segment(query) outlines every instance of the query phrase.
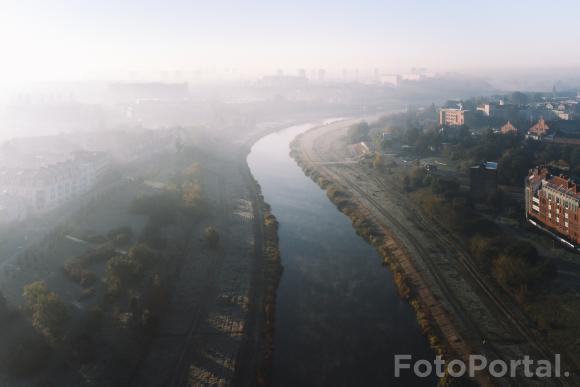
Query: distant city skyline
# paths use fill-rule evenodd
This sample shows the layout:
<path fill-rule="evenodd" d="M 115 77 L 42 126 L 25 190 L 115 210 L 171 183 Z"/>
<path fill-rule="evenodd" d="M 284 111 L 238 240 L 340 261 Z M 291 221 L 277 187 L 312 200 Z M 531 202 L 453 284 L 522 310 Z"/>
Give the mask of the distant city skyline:
<path fill-rule="evenodd" d="M 57 0 L 47 1 L 6 1 L 0 14 L 0 43 L 3 48 L 3 59 L 0 63 L 0 81 L 63 80 L 122 78 L 142 74 L 169 74 L 179 71 L 185 76 L 199 69 L 215 69 L 239 76 L 274 74 L 281 68 L 287 74 L 296 74 L 298 69 L 324 69 L 339 76 L 343 68 L 373 71 L 376 67 L 382 72 L 404 72 L 413 67 L 425 67 L 434 72 L 449 71 L 473 72 L 498 69 L 580 68 L 580 51 L 573 48 L 580 39 L 580 30 L 576 25 L 576 15 L 580 14 L 580 3 L 571 0 L 511 2 L 493 0 L 485 2 L 444 0 L 435 2 L 418 1 L 322 1 L 315 3 L 301 0 L 290 2 L 238 1 L 123 1 L 103 0 L 98 2 Z"/>

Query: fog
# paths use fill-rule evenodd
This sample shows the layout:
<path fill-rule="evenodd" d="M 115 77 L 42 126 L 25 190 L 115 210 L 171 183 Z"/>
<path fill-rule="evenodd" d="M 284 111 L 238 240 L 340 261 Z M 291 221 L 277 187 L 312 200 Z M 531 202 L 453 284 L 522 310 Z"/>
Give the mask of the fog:
<path fill-rule="evenodd" d="M 465 355 L 469 348 L 506 359 L 508 355 L 549 353 L 532 340 L 543 336 L 553 349 L 577 331 L 577 314 L 558 321 L 549 316 L 523 314 L 549 310 L 545 303 L 530 304 L 548 276 L 569 275 L 557 293 L 542 295 L 557 316 L 580 308 L 551 302 L 570 290 L 577 303 L 580 268 L 569 252 L 557 252 L 548 236 L 535 246 L 513 244 L 520 239 L 537 243 L 524 214 L 523 180 L 530 168 L 550 176 L 540 165 L 556 166 L 567 174 L 555 180 L 575 196 L 579 192 L 567 175 L 580 172 L 580 97 L 580 3 L 576 0 L 481 1 L 363 0 L 355 1 L 171 0 L 0 0 L 0 386 L 262 386 L 395 385 L 390 358 L 395 350 L 432 357 L 436 353 Z M 568 204 L 577 211 L 580 196 L 565 199 L 565 232 L 556 215 L 557 238 L 580 251 L 580 246 L 559 237 L 568 230 Z M 405 385 L 432 385 L 437 378 L 417 379 L 411 375 Z M 505 312 L 516 304 L 523 306 L 521 316 Z M 540 199 L 534 195 L 532 205 L 539 213 Z M 526 333 L 537 322 L 538 332 Z M 547 182 L 539 178 L 534 190 Z"/>
<path fill-rule="evenodd" d="M 579 11 L 577 2 L 570 0 L 552 1 L 548 7 L 541 1 L 515 2 L 490 1 L 482 5 L 474 1 L 450 1 L 437 2 L 411 1 L 310 2 L 272 3 L 256 0 L 243 3 L 224 0 L 208 3 L 197 1 L 102 1 L 98 2 L 57 0 L 49 2 L 27 0 L 4 2 L 0 16 L 0 42 L 3 48 L 3 59 L 0 65 L 0 81 L 60 81 L 105 79 L 158 80 L 178 74 L 186 80 L 196 74 L 203 78 L 232 79 L 252 79 L 282 68 L 289 74 L 300 68 L 324 68 L 338 76 L 343 69 L 371 71 L 376 68 L 388 73 L 407 71 L 412 67 L 426 67 L 435 72 L 477 69 L 556 68 L 579 68 L 580 52 L 571 48 L 580 38 L 574 17 Z M 540 27 L 556 20 L 559 27 L 550 34 Z"/>
<path fill-rule="evenodd" d="M 493 1 L 485 4 L 448 1 L 428 4 L 419 1 L 399 2 L 335 2 L 276 4 L 258 1 L 239 2 L 132 1 L 72 2 L 61 0 L 46 2 L 28 0 L 3 4 L 0 20 L 0 43 L 3 53 L 0 65 L 0 168 L 38 168 L 68 159 L 76 151 L 99 151 L 117 159 L 122 154 L 108 137 L 153 131 L 186 130 L 198 136 L 226 139 L 270 121 L 278 122 L 304 115 L 319 115 L 404 108 L 514 92 L 542 93 L 557 90 L 573 95 L 580 86 L 580 51 L 569 48 L 580 39 L 580 33 L 571 19 L 579 5 L 571 1 L 555 1 L 547 8 L 537 1 L 528 2 L 525 7 Z M 529 28 L 558 18 L 558 33 L 546 34 L 543 28 Z"/>

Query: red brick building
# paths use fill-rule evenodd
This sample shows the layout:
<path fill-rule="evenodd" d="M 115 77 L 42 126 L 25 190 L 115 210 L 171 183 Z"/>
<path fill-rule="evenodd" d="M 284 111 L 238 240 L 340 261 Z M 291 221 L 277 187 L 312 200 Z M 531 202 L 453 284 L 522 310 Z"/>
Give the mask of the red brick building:
<path fill-rule="evenodd" d="M 525 193 L 526 217 L 531 223 L 550 233 L 564 243 L 576 248 L 580 248 L 580 187 L 568 177 L 563 175 L 552 175 L 547 167 L 537 167 L 530 170 L 525 183 Z"/>
<path fill-rule="evenodd" d="M 530 128 L 529 127 L 528 133 L 528 137 L 530 137 L 537 140 L 542 138 L 546 136 L 550 131 L 550 127 L 546 122 L 542 116 L 537 123 Z"/>
<path fill-rule="evenodd" d="M 503 134 L 518 134 L 518 130 L 509 120 L 505 125 L 500 128 L 500 132 Z"/>

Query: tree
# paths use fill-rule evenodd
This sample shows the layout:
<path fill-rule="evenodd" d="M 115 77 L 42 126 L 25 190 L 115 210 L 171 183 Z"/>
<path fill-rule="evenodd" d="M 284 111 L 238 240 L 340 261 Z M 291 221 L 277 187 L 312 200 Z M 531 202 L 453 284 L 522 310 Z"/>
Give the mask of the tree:
<path fill-rule="evenodd" d="M 513 257 L 503 252 L 494 262 L 494 273 L 497 280 L 504 286 L 515 288 L 517 288 L 527 284 L 529 280 L 529 270 L 524 260 L 520 257 Z"/>
<path fill-rule="evenodd" d="M 551 269 L 550 265 L 540 259 L 537 249 L 529 243 L 525 242 L 514 242 L 502 251 L 496 260 L 494 261 L 493 268 L 494 275 L 500 284 L 513 290 L 517 290 L 521 293 L 522 289 L 527 289 L 538 285 L 540 279 L 549 273 Z M 520 293 L 520 298 L 524 298 Z"/>
<path fill-rule="evenodd" d="M 355 143 L 369 140 L 370 126 L 365 120 L 361 122 L 353 125 L 348 129 L 347 134 L 348 139 L 350 143 Z"/>
<path fill-rule="evenodd" d="M 137 276 L 142 271 L 142 265 L 134 258 L 128 255 L 119 255 L 110 259 L 107 265 L 106 279 L 108 284 L 112 286 L 114 290 L 120 290 L 126 287 L 130 284 L 134 282 Z"/>
<path fill-rule="evenodd" d="M 205 229 L 205 232 L 204 237 L 206 242 L 209 247 L 214 249 L 218 247 L 220 237 L 218 232 L 215 228 L 210 226 Z"/>
<path fill-rule="evenodd" d="M 46 294 L 47 293 L 47 289 L 46 285 L 44 281 L 37 281 L 25 286 L 23 292 L 23 296 L 25 300 L 29 306 L 33 306 L 39 303 Z"/>
<path fill-rule="evenodd" d="M 482 264 L 486 266 L 486 269 L 489 268 L 488 264 L 496 257 L 498 253 L 498 247 L 499 241 L 485 237 L 480 234 L 477 234 L 471 238 L 469 242 L 469 249 L 473 256 L 477 258 Z"/>
<path fill-rule="evenodd" d="M 144 244 L 138 244 L 130 249 L 126 255 L 118 255 L 109 259 L 105 276 L 105 281 L 108 294 L 113 296 L 118 295 L 122 292 L 142 282 L 145 273 L 157 266 L 160 261 L 160 257 L 158 253 Z"/>
<path fill-rule="evenodd" d="M 499 180 L 503 183 L 518 185 L 523 185 L 523 176 L 526 176 L 529 169 L 533 162 L 532 157 L 533 153 L 530 149 L 524 148 L 508 149 L 502 156 L 499 161 L 499 167 L 498 174 Z"/>
<path fill-rule="evenodd" d="M 42 333 L 45 337 L 51 341 L 59 341 L 62 337 L 64 330 L 64 325 L 68 318 L 68 311 L 64 303 L 55 292 L 49 292 L 44 281 L 37 281 L 25 286 L 23 294 L 27 304 L 27 308 L 31 314 L 31 319 L 33 327 Z"/>

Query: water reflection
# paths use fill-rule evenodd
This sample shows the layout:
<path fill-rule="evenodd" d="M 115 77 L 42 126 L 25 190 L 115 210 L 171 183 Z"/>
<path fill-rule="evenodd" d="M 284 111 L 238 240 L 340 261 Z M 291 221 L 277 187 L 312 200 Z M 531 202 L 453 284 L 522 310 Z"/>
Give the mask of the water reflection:
<path fill-rule="evenodd" d="M 390 272 L 382 266 L 380 258 L 373 248 L 356 235 L 348 219 L 338 211 L 320 188 L 305 175 L 289 155 L 289 144 L 298 134 L 312 128 L 314 124 L 295 126 L 263 138 L 253 147 L 248 159 L 253 174 L 260 184 L 266 201 L 271 204 L 273 211 L 280 223 L 279 235 L 284 271 L 278 292 L 274 357 L 274 386 L 432 386 L 436 384 L 436 379 L 394 379 L 393 356 L 398 353 L 412 354 L 414 358 L 432 359 L 434 355 L 421 334 L 410 306 L 399 298 L 393 284 Z"/>

